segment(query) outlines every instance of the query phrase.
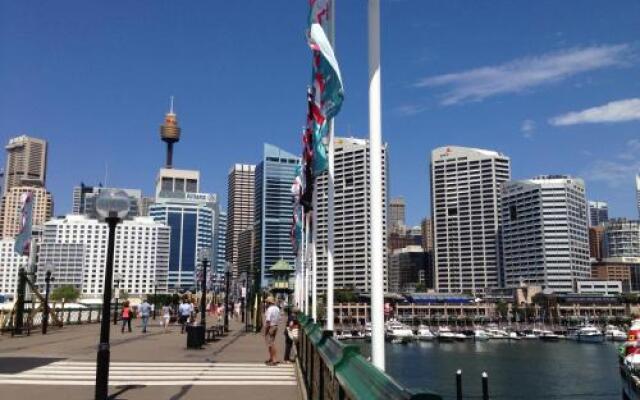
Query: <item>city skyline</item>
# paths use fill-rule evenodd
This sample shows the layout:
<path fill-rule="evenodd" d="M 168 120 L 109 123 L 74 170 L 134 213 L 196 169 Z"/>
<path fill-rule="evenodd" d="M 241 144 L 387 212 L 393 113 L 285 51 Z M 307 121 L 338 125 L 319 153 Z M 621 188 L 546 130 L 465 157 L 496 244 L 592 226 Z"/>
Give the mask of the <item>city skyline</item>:
<path fill-rule="evenodd" d="M 70 2 L 31 10 L 20 4 L 7 4 L 3 16 L 3 33 L 17 39 L 0 47 L 0 83 L 7 89 L 0 94 L 0 107 L 7 116 L 0 121 L 3 142 L 22 133 L 48 140 L 50 147 L 48 187 L 56 198 L 56 216 L 71 212 L 71 189 L 80 182 L 99 182 L 111 186 L 140 188 L 149 195 L 154 174 L 164 163 L 164 145 L 158 138 L 158 120 L 169 110 L 169 96 L 175 95 L 175 110 L 186 133 L 175 148 L 175 163 L 204 172 L 203 191 L 224 195 L 228 167 L 238 162 L 251 163 L 260 158 L 262 143 L 269 142 L 297 154 L 301 148 L 299 131 L 310 64 L 303 33 L 306 3 L 255 4 L 255 13 L 247 14 L 239 4 L 148 7 L 142 3 L 127 9 Z M 639 5 L 630 2 L 579 8 L 576 1 L 521 9 L 514 5 L 486 6 L 457 3 L 434 5 L 410 1 L 382 1 L 385 29 L 382 46 L 383 96 L 383 140 L 389 143 L 390 197 L 405 196 L 408 225 L 415 225 L 430 212 L 428 184 L 428 153 L 443 144 L 493 149 L 511 156 L 514 180 L 542 174 L 567 174 L 585 179 L 588 197 L 608 201 L 612 217 L 637 217 L 633 176 L 639 168 L 637 132 L 637 46 L 633 32 L 633 12 Z M 339 136 L 367 137 L 365 51 L 365 7 L 351 2 L 337 2 L 337 52 L 341 59 L 347 97 L 335 130 Z M 277 18 L 281 22 L 257 43 L 254 36 L 239 27 Z M 254 107 L 257 84 L 279 94 L 277 102 L 268 101 Z M 483 69 L 498 74 L 504 85 L 479 79 Z M 57 61 L 44 69 L 34 68 L 43 56 L 55 54 Z M 486 43 L 499 35 L 505 42 L 499 49 L 488 49 Z M 204 17 L 213 11 L 226 14 L 213 25 Z M 547 73 L 541 81 L 530 79 L 535 67 Z M 281 53 L 286 63 L 266 57 L 274 49 Z M 176 53 L 176 58 L 157 63 L 159 54 Z M 264 61 L 265 75 L 250 67 L 257 61 Z M 42 44 L 37 38 L 46 35 L 56 45 Z M 117 31 L 104 28 L 116 20 L 121 22 Z M 250 108 L 255 120 L 240 118 Z M 228 46 L 228 32 L 234 33 L 234 46 Z M 233 70 L 239 78 L 224 80 Z M 548 19 L 550 6 L 557 18 Z M 80 25 L 70 24 L 70 19 L 83 21 Z M 614 20 L 617 30 L 606 29 Z M 221 142 L 226 151 L 215 151 Z M 261 123 L 270 120 L 267 130 Z M 495 24 L 505 18 L 509 23 Z"/>

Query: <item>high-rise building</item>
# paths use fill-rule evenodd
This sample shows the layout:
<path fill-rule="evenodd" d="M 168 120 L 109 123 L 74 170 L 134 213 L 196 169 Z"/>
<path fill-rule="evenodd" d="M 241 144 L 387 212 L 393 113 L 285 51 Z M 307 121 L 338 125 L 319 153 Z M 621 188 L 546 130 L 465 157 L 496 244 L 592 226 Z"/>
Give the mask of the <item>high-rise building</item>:
<path fill-rule="evenodd" d="M 238 251 L 237 256 L 238 276 L 244 275 L 249 276 L 253 268 L 257 266 L 254 260 L 255 250 L 255 242 L 254 227 L 248 227 L 238 235 Z"/>
<path fill-rule="evenodd" d="M 11 238 L 19 233 L 21 224 L 21 214 L 20 210 L 22 205 L 21 198 L 24 193 L 29 192 L 33 193 L 33 209 L 32 213 L 34 226 L 41 226 L 53 216 L 53 199 L 51 194 L 44 187 L 18 186 L 12 186 L 5 194 L 0 205 L 0 232 L 3 238 Z"/>
<path fill-rule="evenodd" d="M 196 285 L 196 268 L 198 264 L 198 256 L 202 250 L 215 255 L 214 242 L 217 202 L 217 196 L 213 194 L 181 192 L 167 192 L 170 197 L 158 197 L 155 203 L 149 207 L 149 216 L 158 222 L 168 225 L 171 229 L 168 281 L 169 288 L 179 290 L 193 290 Z"/>
<path fill-rule="evenodd" d="M 606 202 L 598 201 L 589 201 L 589 218 L 590 226 L 597 226 L 607 221 L 608 221 L 608 205 Z"/>
<path fill-rule="evenodd" d="M 227 217 L 226 211 L 218 210 L 215 226 L 214 243 L 214 258 L 213 262 L 214 270 L 218 275 L 218 280 L 221 281 L 222 275 L 225 271 L 226 263 L 225 253 L 226 247 L 226 239 Z"/>
<path fill-rule="evenodd" d="M 255 174 L 255 165 L 239 164 L 235 164 L 229 171 L 228 175 L 227 198 L 227 217 L 226 246 L 225 255 L 226 261 L 231 263 L 232 272 L 234 277 L 238 277 L 238 263 L 239 235 L 247 228 L 253 228 L 254 220 Z"/>
<path fill-rule="evenodd" d="M 411 245 L 404 248 L 394 250 L 390 257 L 388 274 L 389 278 L 389 291 L 397 293 L 415 292 L 418 290 L 425 291 L 433 288 L 433 272 L 428 253 L 424 251 L 421 245 Z"/>
<path fill-rule="evenodd" d="M 591 226 L 589 229 L 589 238 L 590 256 L 592 259 L 597 261 L 602 259 L 604 255 L 603 243 L 604 239 L 604 225 L 599 225 L 597 226 Z"/>
<path fill-rule="evenodd" d="M 72 213 L 76 215 L 86 215 L 92 219 L 97 219 L 98 215 L 95 207 L 97 198 L 103 190 L 119 190 L 123 191 L 129 196 L 130 202 L 130 207 L 126 219 L 133 219 L 134 217 L 141 216 L 142 198 L 142 192 L 138 189 L 110 188 L 87 186 L 82 183 L 78 186 L 74 187 L 73 194 L 73 200 Z"/>
<path fill-rule="evenodd" d="M 433 252 L 433 231 L 432 222 L 431 218 L 424 218 L 421 223 L 422 245 L 426 252 Z"/>
<path fill-rule="evenodd" d="M 15 241 L 13 238 L 9 238 L 0 240 L 0 295 L 8 296 L 12 296 L 16 293 L 17 289 L 18 272 L 20 268 L 26 267 L 28 262 L 28 257 L 19 255 L 14 251 Z"/>
<path fill-rule="evenodd" d="M 103 292 L 108 234 L 108 227 L 106 223 L 80 215 L 68 215 L 64 218 L 51 220 L 45 224 L 37 262 L 38 266 L 37 284 L 44 287 L 44 276 L 48 265 L 53 268 L 52 274 L 55 279 L 52 283 L 54 287 L 64 285 L 73 285 L 79 288 L 83 297 L 94 298 L 101 297 Z M 131 295 L 141 296 L 154 293 L 154 284 L 160 293 L 167 291 L 167 275 L 169 256 L 170 228 L 147 217 L 139 217 L 124 221 L 116 227 L 114 262 L 114 275 L 119 273 L 122 277 L 118 287 Z"/>
<path fill-rule="evenodd" d="M 6 147 L 7 153 L 6 165 L 4 179 L 4 191 L 7 192 L 12 188 L 18 186 L 27 186 L 44 187 L 46 180 L 47 154 L 47 142 L 44 140 L 23 135 L 11 139 Z"/>
<path fill-rule="evenodd" d="M 406 206 L 404 198 L 398 197 L 390 200 L 389 205 L 389 230 L 393 231 L 404 228 L 406 224 L 405 216 L 406 210 Z"/>
<path fill-rule="evenodd" d="M 638 216 L 640 219 L 640 174 L 637 174 L 636 177 L 636 198 L 637 204 Z"/>
<path fill-rule="evenodd" d="M 640 221 L 636 220 L 629 220 L 621 218 L 609 220 L 605 225 L 603 246 L 605 258 L 619 258 L 640 257 Z"/>
<path fill-rule="evenodd" d="M 500 185 L 510 179 L 510 159 L 506 156 L 494 151 L 453 146 L 434 149 L 431 156 L 431 194 L 434 252 L 434 264 L 436 273 L 435 284 L 438 291 L 445 292 L 482 292 L 500 285 L 499 265 L 500 261 L 499 236 L 500 216 Z"/>
<path fill-rule="evenodd" d="M 173 198 L 183 198 L 185 193 L 199 193 L 200 185 L 199 186 L 200 176 L 200 172 L 196 170 L 185 170 L 169 168 L 161 168 L 156 179 L 156 188 L 155 192 L 156 198 Z"/>
<path fill-rule="evenodd" d="M 622 282 L 623 291 L 627 291 L 631 290 L 631 271 L 632 265 L 630 264 L 617 261 L 600 261 L 591 265 L 591 279 L 598 280 L 616 280 Z"/>
<path fill-rule="evenodd" d="M 363 139 L 335 137 L 334 154 L 334 255 L 334 287 L 339 288 L 349 288 L 369 292 L 371 288 L 370 263 L 371 255 L 370 190 L 369 182 L 370 162 L 368 141 Z M 322 173 L 316 181 L 317 211 L 317 234 L 316 247 L 318 274 L 317 284 L 320 291 L 326 290 L 326 272 L 327 260 L 326 253 L 328 229 L 328 219 L 327 198 L 328 194 L 327 175 Z M 387 225 L 386 221 L 387 201 L 387 145 L 383 145 L 382 150 L 383 236 L 383 260 L 385 291 L 387 283 Z"/>
<path fill-rule="evenodd" d="M 591 275 L 589 252 L 587 205 L 584 182 L 580 179 L 559 175 L 537 177 L 529 180 L 512 181 L 504 184 L 501 197 L 503 266 L 506 287 L 517 287 L 522 283 L 541 286 L 560 293 L 574 292 L 577 280 L 589 279 Z"/>
<path fill-rule="evenodd" d="M 260 281 L 263 288 L 269 284 L 271 277 L 270 268 L 281 260 L 286 260 L 291 266 L 295 262 L 290 235 L 293 211 L 293 207 L 291 195 L 291 186 L 296 176 L 296 171 L 301 158 L 270 144 L 264 144 L 264 151 L 262 160 L 255 169 L 254 224 L 255 243 L 254 250 L 254 261 L 260 274 Z"/>

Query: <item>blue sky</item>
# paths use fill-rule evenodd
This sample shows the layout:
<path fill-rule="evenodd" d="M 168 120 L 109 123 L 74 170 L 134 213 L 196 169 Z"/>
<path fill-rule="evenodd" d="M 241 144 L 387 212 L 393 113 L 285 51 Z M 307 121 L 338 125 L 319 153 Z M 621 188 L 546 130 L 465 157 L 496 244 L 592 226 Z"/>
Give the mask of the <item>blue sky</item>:
<path fill-rule="evenodd" d="M 258 162 L 264 141 L 298 153 L 300 132 L 305 116 L 305 93 L 310 71 L 310 54 L 304 38 L 307 10 L 306 0 L 190 1 L 18 1 L 0 0 L 0 141 L 24 133 L 50 141 L 48 188 L 54 193 L 57 215 L 70 211 L 72 187 L 82 181 L 91 185 L 103 180 L 108 164 L 108 184 L 152 191 L 155 174 L 165 158 L 157 129 L 168 107 L 168 96 L 176 96 L 176 111 L 183 130 L 182 141 L 176 145 L 175 166 L 201 169 L 203 191 L 217 192 L 226 199 L 226 174 L 233 162 Z M 432 148 L 452 144 L 496 149 L 512 157 L 513 178 L 527 178 L 542 174 L 567 173 L 585 178 L 589 198 L 609 201 L 611 215 L 636 217 L 633 176 L 640 168 L 640 3 L 636 1 L 460 1 L 382 0 L 382 40 L 383 134 L 390 147 L 390 194 L 405 196 L 409 224 L 428 214 L 428 158 Z M 337 134 L 368 135 L 367 99 L 366 0 L 338 0 L 336 50 L 345 83 L 346 99 L 337 121 Z"/>

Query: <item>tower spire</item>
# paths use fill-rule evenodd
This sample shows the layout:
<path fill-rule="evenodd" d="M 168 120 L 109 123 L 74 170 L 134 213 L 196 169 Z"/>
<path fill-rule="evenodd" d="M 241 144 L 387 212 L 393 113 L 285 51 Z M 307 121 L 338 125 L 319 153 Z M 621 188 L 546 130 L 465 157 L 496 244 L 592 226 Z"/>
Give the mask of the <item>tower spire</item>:
<path fill-rule="evenodd" d="M 173 144 L 180 140 L 181 129 L 178 125 L 176 114 L 174 112 L 174 97 L 170 95 L 170 110 L 165 116 L 164 122 L 160 128 L 160 132 L 161 140 L 167 143 L 166 164 L 166 168 L 172 168 L 173 150 Z"/>
<path fill-rule="evenodd" d="M 174 96 L 170 96 L 170 109 L 169 114 L 174 114 L 175 116 L 174 111 Z"/>

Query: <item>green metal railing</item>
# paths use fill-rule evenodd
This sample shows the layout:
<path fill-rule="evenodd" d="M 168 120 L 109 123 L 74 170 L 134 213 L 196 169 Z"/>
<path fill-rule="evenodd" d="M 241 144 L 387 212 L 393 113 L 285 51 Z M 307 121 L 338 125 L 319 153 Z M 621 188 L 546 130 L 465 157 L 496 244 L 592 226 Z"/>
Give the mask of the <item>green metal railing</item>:
<path fill-rule="evenodd" d="M 397 400 L 442 400 L 441 396 L 429 391 L 412 391 L 404 388 L 388 375 L 374 366 L 361 355 L 357 346 L 343 344 L 334 338 L 332 332 L 324 331 L 307 316 L 300 314 L 299 319 L 301 326 L 297 350 L 305 386 L 310 399 L 347 400 L 369 400 L 374 399 Z"/>

